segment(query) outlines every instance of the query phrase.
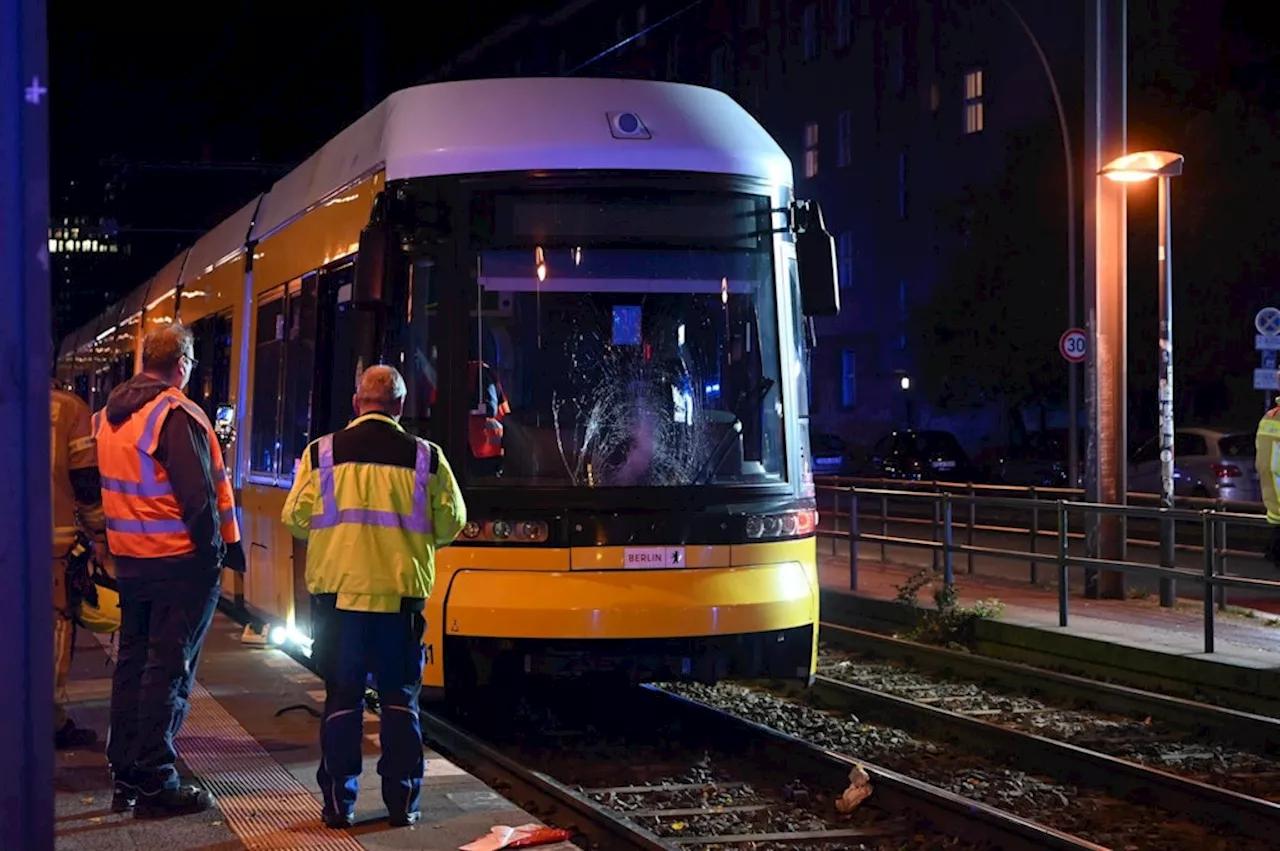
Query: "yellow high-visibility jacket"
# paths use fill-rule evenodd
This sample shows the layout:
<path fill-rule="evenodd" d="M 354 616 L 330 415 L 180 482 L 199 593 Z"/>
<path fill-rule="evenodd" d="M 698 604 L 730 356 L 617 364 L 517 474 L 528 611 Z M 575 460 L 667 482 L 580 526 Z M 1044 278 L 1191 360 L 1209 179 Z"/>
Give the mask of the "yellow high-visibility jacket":
<path fill-rule="evenodd" d="M 1268 522 L 1274 525 L 1280 525 L 1280 407 L 1274 407 L 1264 415 L 1259 424 L 1256 434 L 1256 447 L 1255 466 L 1259 479 Z"/>
<path fill-rule="evenodd" d="M 311 594 L 335 594 L 338 609 L 371 612 L 400 612 L 403 599 L 427 599 L 433 590 L 435 550 L 454 541 L 466 522 L 466 505 L 450 466 L 438 446 L 406 433 L 393 418 L 377 413 L 360 416 L 343 430 L 313 441 L 300 458 L 293 485 L 282 512 L 282 521 L 295 538 L 307 541 L 306 585 Z"/>

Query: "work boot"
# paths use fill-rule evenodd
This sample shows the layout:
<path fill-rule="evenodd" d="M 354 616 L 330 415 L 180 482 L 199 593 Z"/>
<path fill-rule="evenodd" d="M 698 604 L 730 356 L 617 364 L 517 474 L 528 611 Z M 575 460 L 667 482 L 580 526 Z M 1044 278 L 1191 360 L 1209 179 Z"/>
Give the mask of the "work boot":
<path fill-rule="evenodd" d="M 390 826 L 395 828 L 411 826 L 417 823 L 421 817 L 420 811 L 416 810 L 412 811 L 400 811 L 390 813 L 389 820 Z"/>
<path fill-rule="evenodd" d="M 122 813 L 135 808 L 139 793 L 139 788 L 132 772 L 126 771 L 115 773 L 113 780 L 113 792 L 111 804 L 111 811 L 115 813 Z"/>
<path fill-rule="evenodd" d="M 355 823 L 354 813 L 335 813 L 326 809 L 322 811 L 322 820 L 325 826 L 332 829 L 345 829 L 353 827 Z"/>
<path fill-rule="evenodd" d="M 98 739 L 95 731 L 78 727 L 72 720 L 67 720 L 65 724 L 55 732 L 55 749 L 62 750 L 89 747 L 97 743 Z"/>
<path fill-rule="evenodd" d="M 154 794 L 143 791 L 139 793 L 134 810 L 134 817 L 141 819 L 153 819 L 198 813 L 210 809 L 214 804 L 214 798 L 208 791 L 197 786 L 189 784 L 177 787 L 164 789 Z"/>

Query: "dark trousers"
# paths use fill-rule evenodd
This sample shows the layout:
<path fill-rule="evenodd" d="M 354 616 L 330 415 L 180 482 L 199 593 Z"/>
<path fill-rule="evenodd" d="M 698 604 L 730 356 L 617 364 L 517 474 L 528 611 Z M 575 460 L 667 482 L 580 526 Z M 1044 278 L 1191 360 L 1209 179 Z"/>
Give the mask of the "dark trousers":
<path fill-rule="evenodd" d="M 197 569 L 163 577 L 122 577 L 118 580 L 121 614 L 118 657 L 112 684 L 111 717 L 107 756 L 116 778 L 137 784 L 144 794 L 178 786 L 175 740 L 188 713 L 190 692 L 194 683 L 200 651 L 212 621 L 220 591 L 218 570 Z"/>
<path fill-rule="evenodd" d="M 382 779 L 382 798 L 391 814 L 417 811 L 425 766 L 419 712 L 422 670 L 425 659 L 423 641 L 425 618 L 417 611 L 386 613 L 337 610 L 332 594 L 312 597 L 313 633 L 312 659 L 327 688 L 321 731 L 322 760 L 316 776 L 327 814 L 349 814 L 354 810 L 362 764 L 364 694 L 369 673 L 374 674 L 381 708 L 380 731 L 381 756 L 376 770 Z"/>

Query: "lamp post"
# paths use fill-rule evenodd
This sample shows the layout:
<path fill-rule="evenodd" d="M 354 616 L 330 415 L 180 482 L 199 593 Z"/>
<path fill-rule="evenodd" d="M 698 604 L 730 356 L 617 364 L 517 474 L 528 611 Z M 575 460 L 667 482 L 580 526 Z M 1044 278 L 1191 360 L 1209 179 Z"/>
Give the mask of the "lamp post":
<path fill-rule="evenodd" d="M 1159 366 L 1158 388 L 1161 476 L 1161 508 L 1174 508 L 1173 335 L 1173 321 L 1170 192 L 1172 178 L 1181 175 L 1185 158 L 1179 154 L 1167 151 L 1143 151 L 1122 156 L 1112 161 L 1099 171 L 1100 175 L 1115 182 L 1134 183 L 1156 179 L 1158 184 Z M 1162 522 L 1160 550 L 1161 567 L 1175 567 L 1174 524 L 1170 518 Z M 1176 597 L 1174 579 L 1161 577 L 1160 582 L 1160 602 L 1163 607 L 1173 607 Z"/>

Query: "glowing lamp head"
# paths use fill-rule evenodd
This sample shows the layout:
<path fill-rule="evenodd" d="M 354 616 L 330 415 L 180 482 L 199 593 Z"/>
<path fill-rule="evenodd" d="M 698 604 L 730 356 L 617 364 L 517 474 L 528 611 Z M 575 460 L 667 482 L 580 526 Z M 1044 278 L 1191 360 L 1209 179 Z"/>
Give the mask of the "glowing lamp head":
<path fill-rule="evenodd" d="M 288 631 L 283 625 L 276 625 L 271 628 L 268 637 L 271 644 L 277 646 L 282 646 L 286 643 L 288 636 Z"/>
<path fill-rule="evenodd" d="M 1110 162 L 1097 173 L 1114 182 L 1129 183 L 1142 182 L 1158 177 L 1171 177 L 1181 175 L 1185 159 L 1183 155 L 1168 151 L 1142 151 L 1122 156 Z"/>
<path fill-rule="evenodd" d="M 911 379 L 907 376 L 902 376 L 900 379 L 900 386 L 903 391 L 909 390 L 911 386 Z"/>

